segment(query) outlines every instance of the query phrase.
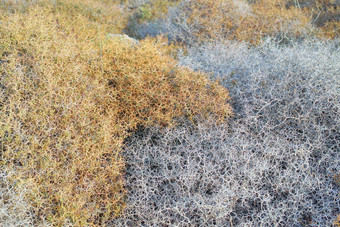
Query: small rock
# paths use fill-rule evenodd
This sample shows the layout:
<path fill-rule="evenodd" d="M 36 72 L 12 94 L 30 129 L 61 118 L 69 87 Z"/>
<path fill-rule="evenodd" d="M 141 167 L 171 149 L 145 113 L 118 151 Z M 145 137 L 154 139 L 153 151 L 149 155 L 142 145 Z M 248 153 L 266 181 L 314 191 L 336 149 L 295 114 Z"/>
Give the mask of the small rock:
<path fill-rule="evenodd" d="M 125 42 L 131 44 L 133 46 L 138 44 L 139 43 L 136 39 L 132 38 L 125 34 L 114 34 L 108 33 L 107 36 L 107 38 L 115 39 L 120 40 L 123 42 Z"/>

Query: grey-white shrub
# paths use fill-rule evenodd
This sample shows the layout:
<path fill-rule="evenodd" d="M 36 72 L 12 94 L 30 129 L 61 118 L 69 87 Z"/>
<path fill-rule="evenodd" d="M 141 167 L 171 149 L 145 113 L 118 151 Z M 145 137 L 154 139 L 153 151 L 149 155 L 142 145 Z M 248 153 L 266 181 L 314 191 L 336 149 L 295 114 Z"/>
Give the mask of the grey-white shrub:
<path fill-rule="evenodd" d="M 12 174 L 15 174 L 15 172 L 11 172 L 1 168 L 0 173 L 0 226 L 7 226 L 11 227 L 18 226 L 33 226 L 33 216 L 30 212 L 30 206 L 24 198 L 26 190 L 25 186 L 20 186 L 14 187 L 12 181 L 11 183 L 9 179 Z"/>
<path fill-rule="evenodd" d="M 237 132 L 229 132 L 228 127 L 210 127 L 203 127 L 196 131 L 187 127 L 161 132 L 155 129 L 140 138 L 136 137 L 132 140 L 127 153 L 128 170 L 127 174 L 129 197 L 127 203 L 128 207 L 122 217 L 113 224 L 123 226 L 214 226 L 301 226 L 311 221 L 316 223 L 312 226 L 329 225 L 339 210 L 339 200 L 337 187 L 332 180 L 331 173 L 332 168 L 337 168 L 338 164 L 331 154 L 323 154 L 323 165 L 314 166 L 311 162 L 312 151 L 307 147 L 302 145 L 295 145 L 285 139 L 275 135 L 268 135 L 264 138 L 258 138 L 249 134 L 247 128 L 239 128 Z"/>
<path fill-rule="evenodd" d="M 289 46 L 282 46 L 270 41 L 257 48 L 250 48 L 243 44 L 210 44 L 189 49 L 188 55 L 180 57 L 181 63 L 197 70 L 212 72 L 229 88 L 236 116 L 227 125 L 201 124 L 196 128 L 186 123 L 174 129 L 163 129 L 153 128 L 141 130 L 127 141 L 126 153 L 127 165 L 126 175 L 128 194 L 127 208 L 121 218 L 114 220 L 111 224 L 119 226 L 306 226 L 332 226 L 333 221 L 340 210 L 339 185 L 334 182 L 333 175 L 340 172 L 339 89 L 340 55 L 339 47 L 333 43 L 307 42 L 293 43 Z"/>
<path fill-rule="evenodd" d="M 338 149 L 340 122 L 339 114 L 340 110 L 340 50 L 337 42 L 324 43 L 314 40 L 299 42 L 292 42 L 288 45 L 281 45 L 268 39 L 262 46 L 250 48 L 245 44 L 232 43 L 228 44 L 208 44 L 204 46 L 190 48 L 188 55 L 180 58 L 181 63 L 195 69 L 214 73 L 214 75 L 222 80 L 231 93 L 237 118 L 256 130 L 256 134 L 269 130 L 276 133 L 280 133 L 286 137 L 291 137 L 295 141 L 306 141 L 315 143 L 319 140 Z"/>

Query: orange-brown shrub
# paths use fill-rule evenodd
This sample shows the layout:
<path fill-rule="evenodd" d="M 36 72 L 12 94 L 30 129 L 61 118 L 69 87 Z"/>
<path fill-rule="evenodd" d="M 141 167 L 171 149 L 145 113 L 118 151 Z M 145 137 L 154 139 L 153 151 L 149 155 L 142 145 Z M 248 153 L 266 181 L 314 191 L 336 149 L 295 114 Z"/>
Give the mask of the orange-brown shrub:
<path fill-rule="evenodd" d="M 213 117 L 221 121 L 230 116 L 231 110 L 227 103 L 228 93 L 223 87 L 209 80 L 205 74 L 195 72 L 183 67 L 179 67 L 174 59 L 169 56 L 170 49 L 161 38 L 144 40 L 135 44 L 112 38 L 109 34 L 119 32 L 122 26 L 122 13 L 117 5 L 109 1 L 58 1 L 54 4 L 41 0 L 22 10 L 15 10 L 16 4 L 12 5 L 12 10 L 2 6 L 0 13 L 0 72 L 1 78 L 0 121 L 1 165 L 5 165 L 18 173 L 11 179 L 15 185 L 24 184 L 28 189 L 25 198 L 34 208 L 36 224 L 45 219 L 53 225 L 62 225 L 69 222 L 75 225 L 100 225 L 110 218 L 119 214 L 124 207 L 125 192 L 123 175 L 124 171 L 124 161 L 120 154 L 126 137 L 138 126 L 158 125 L 169 126 L 176 124 L 176 119 L 186 117 L 194 121 L 199 118 Z"/>
<path fill-rule="evenodd" d="M 287 9 L 281 6 L 279 1 L 265 0 L 251 6 L 249 11 L 244 12 L 237 6 L 236 1 L 226 0 L 210 1 L 212 0 L 199 0 L 193 7 L 193 12 L 190 16 L 189 23 L 198 23 L 198 25 L 201 29 L 197 35 L 206 38 L 216 38 L 213 36 L 220 35 L 229 39 L 244 40 L 253 43 L 257 43 L 261 41 L 264 36 L 276 36 L 285 33 L 291 36 L 299 36 L 302 32 L 306 32 L 311 29 L 308 24 L 309 23 L 309 19 L 295 9 Z"/>
<path fill-rule="evenodd" d="M 316 33 L 317 37 L 322 38 L 327 38 L 332 39 L 340 37 L 340 2 L 335 0 L 298 0 L 300 1 L 292 0 L 281 0 L 280 5 L 290 10 L 297 10 L 309 18 L 311 24 L 316 26 L 318 31 Z M 255 2 L 248 0 L 250 2 L 254 4 L 252 5 L 257 5 L 261 0 L 255 1 Z"/>
<path fill-rule="evenodd" d="M 335 226 L 338 227 L 340 226 L 340 213 L 336 218 L 336 220 L 334 222 Z"/>
<path fill-rule="evenodd" d="M 297 2 L 298 4 L 295 3 L 291 0 L 287 0 L 286 6 L 291 7 L 289 6 L 298 7 L 304 9 L 305 14 L 311 18 L 313 24 L 320 28 L 321 31 L 319 35 L 320 37 L 331 38 L 331 39 L 340 37 L 340 2 L 335 0 L 301 0 Z"/>
<path fill-rule="evenodd" d="M 321 36 L 322 37 L 331 38 L 329 39 L 339 38 L 340 36 L 340 21 L 327 21 L 321 28 L 322 31 Z"/>

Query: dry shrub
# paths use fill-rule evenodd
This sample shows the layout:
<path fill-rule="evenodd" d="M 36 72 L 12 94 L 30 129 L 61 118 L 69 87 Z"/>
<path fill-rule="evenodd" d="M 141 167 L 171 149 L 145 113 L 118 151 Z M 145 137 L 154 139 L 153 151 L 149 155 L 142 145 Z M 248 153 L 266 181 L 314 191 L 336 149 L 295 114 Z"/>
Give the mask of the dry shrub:
<path fill-rule="evenodd" d="M 340 1 L 334 0 L 285 0 L 285 4 L 286 8 L 290 8 L 303 9 L 303 13 L 307 16 L 311 18 L 312 24 L 317 26 L 320 30 L 318 36 L 321 38 L 328 38 L 332 39 L 340 37 L 340 8 Z"/>
<path fill-rule="evenodd" d="M 337 218 L 334 223 L 335 226 L 338 227 L 340 226 L 340 213 L 337 217 Z"/>
<path fill-rule="evenodd" d="M 174 59 L 169 56 L 170 49 L 161 38 L 144 40 L 137 44 L 112 38 L 110 34 L 119 32 L 122 27 L 122 12 L 117 5 L 109 1 L 90 1 L 79 1 L 40 1 L 23 10 L 10 10 L 5 7 L 1 9 L 0 20 L 0 49 L 1 97 L 0 122 L 1 164 L 16 172 L 9 180 L 15 185 L 24 185 L 27 190 L 23 198 L 32 206 L 31 212 L 35 218 L 32 223 L 39 224 L 44 218 L 53 225 L 101 225 L 107 220 L 120 213 L 124 207 L 125 190 L 123 176 L 124 162 L 120 154 L 125 137 L 140 125 L 150 126 L 154 125 L 173 126 L 178 118 L 186 117 L 194 122 L 201 117 L 213 118 L 222 121 L 230 115 L 230 108 L 226 101 L 228 97 L 226 89 L 209 80 L 205 74 L 193 72 L 184 67 L 179 67 Z"/>
<path fill-rule="evenodd" d="M 311 26 L 309 17 L 302 13 L 302 9 L 290 8 L 286 8 L 283 1 L 279 0 L 274 1 L 270 0 L 265 0 L 252 5 L 242 0 L 184 0 L 179 2 L 176 6 L 170 9 L 168 15 L 165 19 L 158 21 L 158 27 L 153 23 L 149 22 L 149 28 L 144 25 L 140 25 L 137 37 L 143 37 L 146 32 L 142 30 L 147 30 L 149 34 L 158 33 L 150 29 L 158 29 L 162 32 L 168 33 L 170 37 L 176 40 L 191 44 L 199 41 L 209 41 L 219 39 L 235 39 L 241 41 L 248 41 L 254 44 L 260 43 L 265 36 L 280 36 L 299 37 L 309 35 L 314 32 L 314 28 Z"/>
<path fill-rule="evenodd" d="M 220 1 L 202 0 L 197 1 L 197 3 L 192 5 L 188 2 L 184 7 L 189 8 L 187 11 L 192 12 L 188 19 L 188 23 L 197 28 L 197 32 L 195 35 L 199 37 L 199 39 L 216 39 L 220 35 L 224 38 L 231 39 L 235 39 L 240 41 L 244 40 L 253 43 L 257 43 L 261 41 L 264 36 L 275 36 L 285 34 L 289 36 L 299 36 L 305 31 L 310 29 L 308 24 L 309 20 L 296 9 L 287 10 L 280 5 L 280 1 L 274 1 L 270 0 L 262 1 L 254 5 L 249 10 L 243 11 L 241 10 L 246 8 L 239 5 L 241 1 L 244 5 L 248 5 L 242 1 L 218 0 Z"/>
<path fill-rule="evenodd" d="M 332 39 L 339 38 L 340 36 L 340 21 L 329 21 L 325 23 L 324 26 L 321 27 L 321 29 L 323 32 L 322 37 L 324 37 Z"/>

